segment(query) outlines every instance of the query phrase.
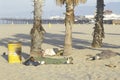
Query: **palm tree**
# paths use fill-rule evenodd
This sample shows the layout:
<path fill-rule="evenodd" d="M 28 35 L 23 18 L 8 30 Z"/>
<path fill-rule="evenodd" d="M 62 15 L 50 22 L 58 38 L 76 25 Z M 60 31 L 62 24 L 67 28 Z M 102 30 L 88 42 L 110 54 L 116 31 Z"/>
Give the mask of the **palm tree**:
<path fill-rule="evenodd" d="M 31 50 L 30 55 L 32 56 L 36 56 L 41 55 L 40 51 L 42 50 L 41 46 L 44 38 L 44 33 L 45 31 L 42 26 L 42 18 L 41 20 L 42 12 L 42 4 L 43 0 L 34 0 L 34 19 L 33 28 L 31 30 Z"/>
<path fill-rule="evenodd" d="M 85 0 L 57 0 L 57 4 L 63 5 L 61 4 L 66 4 L 66 8 L 65 21 L 65 34 L 64 47 L 64 51 L 63 55 L 69 55 L 71 53 L 72 49 L 72 28 L 74 21 L 74 8 L 77 4 L 81 3 L 85 3 L 87 1 Z"/>
<path fill-rule="evenodd" d="M 104 31 L 103 22 L 103 18 L 104 4 L 104 0 L 97 0 L 97 10 L 95 18 L 96 19 L 95 24 L 93 38 L 92 47 L 101 47 L 102 45 L 102 41 L 104 37 Z"/>

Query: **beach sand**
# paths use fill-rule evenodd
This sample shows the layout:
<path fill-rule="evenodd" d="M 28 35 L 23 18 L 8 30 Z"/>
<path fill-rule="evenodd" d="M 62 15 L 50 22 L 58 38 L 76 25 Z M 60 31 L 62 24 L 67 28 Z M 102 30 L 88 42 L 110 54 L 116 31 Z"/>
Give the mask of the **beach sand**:
<path fill-rule="evenodd" d="M 92 35 L 94 24 L 78 24 L 74 25 L 73 30 L 73 36 L 72 34 L 73 40 L 73 49 L 70 56 L 72 56 L 74 60 L 74 64 L 58 64 L 60 65 L 50 64 L 41 65 L 34 67 L 36 66 L 26 66 L 22 64 L 17 63 L 13 64 L 8 63 L 8 62 L 4 56 L 1 55 L 5 52 L 8 53 L 8 48 L 7 46 L 8 42 L 12 41 L 13 40 L 21 41 L 22 43 L 22 61 L 24 61 L 24 58 L 28 56 L 30 52 L 30 31 L 32 27 L 33 26 L 28 24 L 24 25 L 20 24 L 19 25 L 11 24 L 6 24 L 2 25 L 1 23 L 0 28 L 0 75 L 0 79 L 3 80 L 120 80 L 120 56 L 116 56 L 109 59 L 100 60 L 90 61 L 86 60 L 86 58 L 89 57 L 85 55 L 94 55 L 101 52 L 103 50 L 111 50 L 120 53 L 120 25 L 104 25 L 105 31 L 105 37 L 103 40 L 103 47 L 101 48 L 93 48 L 91 47 L 92 37 L 93 39 Z M 56 48 L 63 48 L 65 32 L 65 29 L 64 24 L 51 24 L 51 26 L 50 28 L 48 24 L 44 24 L 43 27 L 45 28 L 46 32 L 44 42 L 42 46 L 43 49 Z M 104 65 L 108 65 L 111 64 L 115 66 L 116 67 L 112 67 L 106 66 Z"/>

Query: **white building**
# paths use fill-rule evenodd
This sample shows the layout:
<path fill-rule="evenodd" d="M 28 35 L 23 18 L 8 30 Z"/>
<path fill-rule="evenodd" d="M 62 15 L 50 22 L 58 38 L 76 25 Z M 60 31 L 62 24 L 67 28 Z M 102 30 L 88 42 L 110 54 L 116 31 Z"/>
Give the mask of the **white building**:
<path fill-rule="evenodd" d="M 114 14 L 106 14 L 108 15 L 104 15 L 104 20 L 120 20 L 120 15 Z M 91 20 L 95 19 L 94 18 L 94 15 L 85 15 L 85 18 L 87 18 Z"/>
<path fill-rule="evenodd" d="M 104 20 L 120 20 L 120 15 L 115 14 L 112 14 L 108 15 L 104 15 Z"/>

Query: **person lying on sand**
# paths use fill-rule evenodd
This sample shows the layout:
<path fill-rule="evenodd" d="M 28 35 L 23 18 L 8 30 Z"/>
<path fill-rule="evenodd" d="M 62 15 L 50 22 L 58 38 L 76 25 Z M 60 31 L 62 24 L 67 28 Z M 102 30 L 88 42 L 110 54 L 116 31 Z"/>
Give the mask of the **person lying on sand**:
<path fill-rule="evenodd" d="M 41 64 L 73 64 L 73 58 L 72 57 L 64 58 L 55 58 L 41 57 L 29 57 L 28 60 L 27 58 L 25 62 L 22 63 L 27 66 L 32 65 L 37 66 Z"/>

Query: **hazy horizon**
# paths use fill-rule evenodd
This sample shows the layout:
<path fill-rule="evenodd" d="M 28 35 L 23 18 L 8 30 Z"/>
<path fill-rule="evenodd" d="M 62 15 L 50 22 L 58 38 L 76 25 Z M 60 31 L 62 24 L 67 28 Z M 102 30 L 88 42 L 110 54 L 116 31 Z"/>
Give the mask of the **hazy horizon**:
<path fill-rule="evenodd" d="M 8 17 L 12 18 L 10 17 L 14 18 L 12 17 L 17 18 L 32 18 L 33 16 L 32 12 L 33 10 L 33 3 L 32 1 L 34 0 L 0 0 L 0 18 L 3 17 Z M 59 7 L 61 6 L 57 6 L 55 0 L 45 0 L 43 4 L 43 18 L 48 18 L 52 16 L 57 16 L 55 15 L 63 16 L 63 14 L 65 11 L 65 6 Z M 88 0 L 87 3 L 83 4 L 79 4 L 76 8 L 75 6 L 75 15 L 81 15 L 90 14 L 89 12 L 90 10 L 89 8 L 87 12 L 86 13 L 84 9 L 80 9 L 82 5 L 83 6 L 96 6 L 96 0 Z M 116 0 L 112 1 L 108 0 L 105 0 L 105 4 L 112 2 L 120 2 L 120 0 Z M 90 13 L 93 14 L 94 14 L 94 10 L 95 11 L 94 9 L 93 13 Z"/>

